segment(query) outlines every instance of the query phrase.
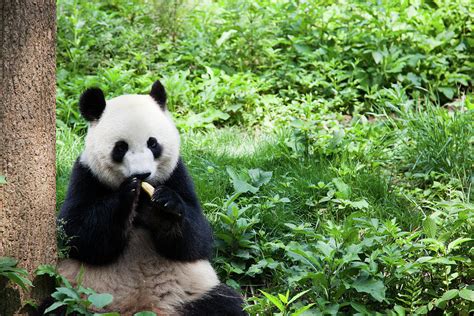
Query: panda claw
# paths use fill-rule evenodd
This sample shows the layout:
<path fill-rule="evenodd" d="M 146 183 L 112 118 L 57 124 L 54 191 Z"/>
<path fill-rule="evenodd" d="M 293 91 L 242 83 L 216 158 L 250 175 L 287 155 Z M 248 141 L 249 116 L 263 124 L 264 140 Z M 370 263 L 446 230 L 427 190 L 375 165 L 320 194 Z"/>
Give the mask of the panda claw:
<path fill-rule="evenodd" d="M 120 195 L 127 201 L 131 203 L 138 197 L 137 193 L 139 182 L 138 178 L 134 177 L 133 178 L 129 178 L 124 181 L 121 185 L 120 190 Z"/>
<path fill-rule="evenodd" d="M 183 216 L 183 208 L 182 201 L 178 194 L 172 190 L 164 186 L 160 186 L 156 188 L 151 200 L 152 203 L 158 212 L 157 215 L 160 214 L 165 215 L 172 218 L 181 219 Z"/>

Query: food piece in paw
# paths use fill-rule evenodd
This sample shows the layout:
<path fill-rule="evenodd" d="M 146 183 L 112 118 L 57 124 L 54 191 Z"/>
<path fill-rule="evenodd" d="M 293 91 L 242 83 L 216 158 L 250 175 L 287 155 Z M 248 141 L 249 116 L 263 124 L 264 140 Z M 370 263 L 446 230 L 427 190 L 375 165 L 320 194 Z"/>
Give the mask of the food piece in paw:
<path fill-rule="evenodd" d="M 153 186 L 150 184 L 146 182 L 141 182 L 141 188 L 148 194 L 151 199 L 153 195 L 155 190 Z"/>

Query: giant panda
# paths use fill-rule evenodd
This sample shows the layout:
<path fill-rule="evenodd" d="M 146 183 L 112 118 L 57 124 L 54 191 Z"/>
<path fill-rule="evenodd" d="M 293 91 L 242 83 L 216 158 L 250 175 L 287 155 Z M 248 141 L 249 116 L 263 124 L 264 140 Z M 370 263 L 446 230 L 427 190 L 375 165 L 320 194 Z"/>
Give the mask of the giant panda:
<path fill-rule="evenodd" d="M 79 105 L 81 114 L 89 123 L 84 150 L 74 164 L 67 194 L 59 215 L 58 220 L 67 236 L 66 243 L 70 250 L 68 259 L 61 261 L 58 266 L 59 273 L 75 283 L 83 265 L 82 286 L 113 295 L 114 300 L 108 307 L 94 312 L 116 311 L 123 315 L 131 315 L 140 311 L 152 311 L 160 315 L 246 315 L 242 308 L 243 301 L 240 295 L 220 282 L 209 261 L 212 251 L 213 240 L 210 226 L 203 214 L 190 176 L 180 155 L 180 137 L 177 129 L 166 106 L 166 92 L 162 84 L 156 80 L 149 95 L 123 95 L 107 101 L 99 88 L 90 88 L 81 95 Z M 146 181 L 156 188 L 151 199 L 140 187 L 141 181 Z"/>

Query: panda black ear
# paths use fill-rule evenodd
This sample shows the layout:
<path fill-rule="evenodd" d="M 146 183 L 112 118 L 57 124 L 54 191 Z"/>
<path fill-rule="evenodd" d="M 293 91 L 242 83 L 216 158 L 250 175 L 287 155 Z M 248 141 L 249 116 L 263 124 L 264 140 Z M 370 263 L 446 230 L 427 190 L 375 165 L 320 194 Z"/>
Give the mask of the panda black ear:
<path fill-rule="evenodd" d="M 79 105 L 80 111 L 82 115 L 87 121 L 91 121 L 98 120 L 102 114 L 104 110 L 106 105 L 106 101 L 103 92 L 100 88 L 90 88 L 83 92 L 80 98 Z"/>
<path fill-rule="evenodd" d="M 164 87 L 158 79 L 153 85 L 151 89 L 150 95 L 159 105 L 164 111 L 166 107 L 166 98 L 167 100 L 166 92 Z"/>

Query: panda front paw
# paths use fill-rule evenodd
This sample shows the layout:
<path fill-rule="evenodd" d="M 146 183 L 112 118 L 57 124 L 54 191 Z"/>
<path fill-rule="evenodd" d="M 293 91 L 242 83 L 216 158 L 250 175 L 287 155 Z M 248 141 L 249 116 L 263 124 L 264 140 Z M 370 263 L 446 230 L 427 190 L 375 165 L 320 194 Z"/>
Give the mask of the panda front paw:
<path fill-rule="evenodd" d="M 184 216 L 185 208 L 184 202 L 180 196 L 176 192 L 169 188 L 165 186 L 161 185 L 156 188 L 151 200 L 152 207 L 156 213 L 156 215 L 161 216 L 171 221 L 180 222 Z"/>
<path fill-rule="evenodd" d="M 140 181 L 138 178 L 134 177 L 130 177 L 123 181 L 119 189 L 120 198 L 127 204 L 128 204 L 128 202 L 131 207 L 138 199 L 140 191 Z"/>

